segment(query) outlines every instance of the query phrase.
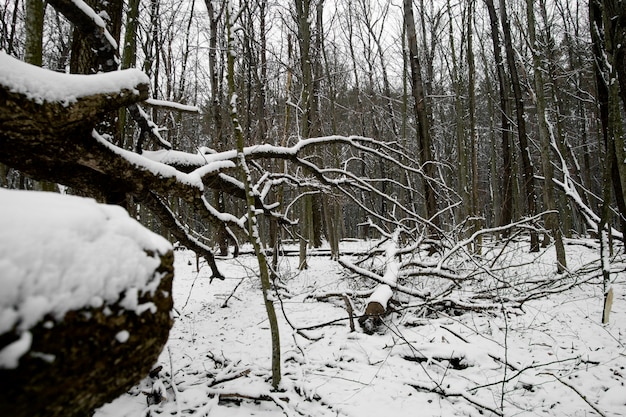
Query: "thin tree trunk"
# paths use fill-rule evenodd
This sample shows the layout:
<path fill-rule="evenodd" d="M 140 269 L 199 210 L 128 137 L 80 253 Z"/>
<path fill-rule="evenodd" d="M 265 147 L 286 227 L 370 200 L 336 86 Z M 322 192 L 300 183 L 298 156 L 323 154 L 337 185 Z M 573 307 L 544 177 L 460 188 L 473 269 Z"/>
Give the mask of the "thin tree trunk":
<path fill-rule="evenodd" d="M 458 170 L 456 175 L 457 187 L 457 192 L 464 203 L 460 205 L 457 210 L 457 220 L 459 223 L 465 221 L 469 213 L 469 205 L 467 203 L 470 199 L 468 184 L 468 176 L 467 145 L 466 141 L 464 117 L 465 107 L 462 98 L 464 94 L 462 86 L 457 55 L 461 55 L 456 52 L 454 32 L 454 21 L 452 15 L 450 0 L 447 0 L 447 9 L 449 21 L 449 41 L 451 54 L 450 55 L 452 63 L 452 83 L 454 91 L 454 105 L 456 114 L 455 123 L 456 127 L 455 131 L 456 135 L 456 149 L 458 164 Z"/>
<path fill-rule="evenodd" d="M 242 128 L 239 123 L 236 98 L 234 64 L 234 39 L 232 31 L 231 13 L 227 5 L 227 36 L 228 42 L 227 65 L 227 76 L 231 107 L 231 119 L 235 136 L 238 156 L 238 165 L 242 173 L 245 190 L 248 221 L 249 242 L 253 245 L 258 262 L 263 297 L 270 328 L 272 344 L 272 386 L 276 390 L 280 384 L 281 376 L 281 364 L 280 337 L 276 313 L 273 302 L 274 297 L 270 295 L 271 287 L 269 267 L 260 239 L 261 239 L 258 229 L 258 223 L 255 210 L 255 200 L 251 190 L 251 179 L 244 152 L 244 140 Z"/>
<path fill-rule="evenodd" d="M 137 32 L 140 0 L 129 0 L 128 9 L 126 17 L 126 22 L 121 64 L 121 69 L 132 68 L 136 66 L 137 50 Z M 127 117 L 126 109 L 120 109 L 119 114 L 119 121 L 118 121 L 121 139 L 121 144 L 123 148 L 127 147 L 126 123 Z M 130 135 L 130 139 L 132 142 L 132 135 Z"/>
<path fill-rule="evenodd" d="M 25 0 L 26 11 L 25 20 L 25 30 L 26 34 L 25 41 L 24 61 L 33 65 L 41 67 L 43 62 L 43 32 L 45 9 L 46 6 L 42 0 Z M 58 192 L 58 188 L 56 184 L 48 181 L 33 181 L 33 189 L 43 191 Z"/>
<path fill-rule="evenodd" d="M 209 21 L 209 57 L 208 61 L 211 95 L 211 108 L 213 127 L 212 138 L 213 136 L 213 146 L 217 151 L 221 151 L 225 150 L 226 146 L 224 137 L 222 115 L 222 105 L 219 72 L 217 58 L 218 46 L 219 22 L 224 9 L 216 10 L 211 0 L 205 0 L 205 4 L 207 8 Z M 226 231 L 223 227 L 219 227 L 216 231 L 216 242 L 219 247 L 219 252 L 222 257 L 228 255 L 228 235 Z M 226 211 L 224 195 L 222 191 L 213 191 L 213 202 L 221 213 Z"/>
<path fill-rule="evenodd" d="M 43 32 L 45 5 L 43 0 L 25 0 L 25 22 L 24 22 L 26 34 L 24 48 L 24 61 L 40 67 L 42 66 L 42 54 Z"/>

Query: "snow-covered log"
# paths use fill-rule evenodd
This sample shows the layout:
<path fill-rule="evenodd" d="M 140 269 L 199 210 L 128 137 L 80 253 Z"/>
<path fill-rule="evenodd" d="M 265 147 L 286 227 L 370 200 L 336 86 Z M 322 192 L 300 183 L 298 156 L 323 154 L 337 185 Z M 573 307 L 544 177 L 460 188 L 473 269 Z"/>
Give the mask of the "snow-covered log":
<path fill-rule="evenodd" d="M 389 285 L 384 284 L 377 287 L 373 294 L 369 297 L 364 314 L 359 319 L 359 323 L 364 331 L 369 334 L 372 334 L 382 323 L 382 317 L 386 314 L 389 301 L 393 295 L 393 291 Z"/>
<path fill-rule="evenodd" d="M 391 285 L 395 286 L 397 281 L 399 270 L 399 264 L 396 259 L 396 255 L 398 250 L 399 229 L 398 228 L 389 240 L 386 249 L 386 264 L 385 273 L 383 277 L 383 282 L 388 282 L 392 285 L 384 284 L 379 285 L 368 299 L 365 311 L 359 321 L 362 328 L 366 333 L 371 334 L 382 324 L 382 317 L 388 313 L 388 304 L 393 295 Z"/>
<path fill-rule="evenodd" d="M 172 247 L 166 240 L 144 228 L 119 207 L 99 204 L 92 200 L 56 194 L 25 191 L 11 191 L 0 189 L 0 287 L 0 416 L 86 416 L 95 408 L 117 397 L 148 374 L 167 340 L 171 324 L 173 261 Z"/>

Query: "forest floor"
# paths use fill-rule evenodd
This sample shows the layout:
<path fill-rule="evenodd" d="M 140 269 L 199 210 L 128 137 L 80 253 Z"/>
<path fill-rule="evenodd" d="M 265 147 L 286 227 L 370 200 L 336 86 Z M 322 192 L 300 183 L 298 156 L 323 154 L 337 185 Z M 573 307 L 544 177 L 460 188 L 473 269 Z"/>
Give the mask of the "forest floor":
<path fill-rule="evenodd" d="M 609 325 L 601 325 L 603 291 L 598 267 L 599 246 L 592 240 L 572 240 L 566 245 L 570 274 L 554 276 L 554 256 L 552 248 L 531 256 L 522 242 L 507 255 L 521 259 L 520 267 L 502 274 L 512 281 L 545 278 L 545 297 L 522 303 L 502 302 L 495 308 L 471 311 L 445 310 L 435 312 L 410 299 L 387 317 L 380 331 L 368 336 L 358 327 L 351 333 L 345 302 L 340 296 L 318 301 L 312 296 L 373 288 L 375 284 L 349 274 L 337 263 L 324 256 L 311 256 L 305 271 L 297 271 L 297 256 L 281 258 L 280 274 L 284 287 L 278 308 L 280 322 L 283 378 L 278 391 L 271 390 L 270 333 L 252 255 L 243 255 L 235 259 L 221 259 L 218 263 L 227 279 L 210 281 L 210 269 L 201 262 L 198 272 L 194 253 L 182 249 L 176 252 L 174 289 L 175 321 L 167 344 L 156 366 L 163 366 L 158 376 L 147 378 L 119 398 L 95 411 L 95 417 L 130 417 L 166 415 L 223 416 L 455 416 L 501 415 L 508 416 L 626 416 L 626 275 L 623 255 L 614 259 L 613 287 L 615 294 Z M 378 242 L 353 242 L 344 244 L 345 250 L 364 251 Z M 157 404 L 148 404 L 149 392 L 160 391 L 165 397 Z M 363 311 L 365 300 L 352 297 L 356 315 Z M 577 285 L 563 287 L 550 284 L 566 280 Z M 334 323 L 299 332 L 293 330 L 329 323 Z"/>

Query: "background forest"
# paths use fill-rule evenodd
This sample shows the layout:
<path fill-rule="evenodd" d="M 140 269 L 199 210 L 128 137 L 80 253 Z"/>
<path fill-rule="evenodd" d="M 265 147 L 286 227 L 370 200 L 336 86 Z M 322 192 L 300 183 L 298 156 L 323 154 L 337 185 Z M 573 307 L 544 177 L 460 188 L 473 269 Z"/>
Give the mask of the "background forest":
<path fill-rule="evenodd" d="M 546 227 L 558 236 L 584 233 L 599 220 L 589 212 L 602 213 L 603 177 L 610 174 L 616 196 L 614 210 L 624 214 L 623 193 L 624 178 L 620 155 L 623 139 L 623 106 L 615 79 L 624 66 L 617 65 L 623 15 L 619 2 L 533 1 L 441 1 L 395 2 L 294 0 L 290 2 L 249 1 L 236 5 L 235 90 L 240 101 L 239 118 L 247 144 L 293 145 L 299 138 L 339 135 L 360 135 L 395 147 L 403 159 L 417 163 L 421 174 L 408 175 L 377 158 L 331 146 L 319 151 L 313 158 L 342 161 L 353 174 L 366 176 L 376 192 L 366 191 L 359 204 L 344 198 L 306 199 L 310 207 L 303 223 L 317 246 L 323 233 L 330 239 L 367 236 L 364 220 L 393 219 L 390 196 L 445 230 L 496 227 L 549 210 L 558 210 L 558 217 L 545 215 Z M 226 12 L 224 1 L 129 1 L 91 2 L 119 42 L 121 68 L 140 67 L 151 79 L 151 98 L 195 106 L 176 110 L 153 106 L 150 115 L 173 148 L 193 153 L 206 147 L 221 151 L 236 147 L 228 112 Z M 57 10 L 38 0 L 16 0 L 2 5 L 1 48 L 11 55 L 56 71 L 88 73 L 98 70 L 92 66 L 81 67 L 78 36 L 73 36 L 73 27 Z M 140 132 L 123 111 L 112 141 L 122 147 L 132 147 Z M 5 188 L 29 188 L 33 186 L 16 172 L 4 167 L 0 179 Z M 382 227 L 391 230 L 394 222 L 382 221 Z M 607 17 L 611 12 L 621 13 L 619 20 Z M 323 206 L 331 211 L 321 220 Z M 144 213 L 144 223 L 151 223 L 151 217 Z"/>

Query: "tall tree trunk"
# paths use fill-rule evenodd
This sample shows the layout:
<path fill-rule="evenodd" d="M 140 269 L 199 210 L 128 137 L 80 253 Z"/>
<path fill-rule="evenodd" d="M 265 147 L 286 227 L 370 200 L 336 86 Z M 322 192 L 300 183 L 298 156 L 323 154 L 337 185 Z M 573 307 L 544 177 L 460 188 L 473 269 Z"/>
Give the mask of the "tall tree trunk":
<path fill-rule="evenodd" d="M 86 34 L 74 29 L 71 52 L 70 65 L 70 72 L 78 74 L 93 74 L 99 72 L 110 72 L 118 69 L 118 51 L 113 49 L 113 45 L 108 46 L 109 50 L 106 54 L 101 51 L 94 50 L 90 37 Z M 118 45 L 120 38 L 123 4 L 123 0 L 90 0 L 86 2 L 95 12 L 107 17 L 105 20 L 106 28 Z M 113 111 L 106 114 L 101 122 L 97 127 L 98 132 L 113 143 L 119 146 L 121 145 L 121 133 L 118 122 L 119 111 Z M 124 191 L 111 189 L 102 196 L 106 203 L 119 205 L 128 209 L 127 195 Z"/>
<path fill-rule="evenodd" d="M 605 146 L 606 158 L 611 158 L 611 163 L 614 168 L 610 170 L 614 194 L 620 214 L 620 221 L 622 232 L 626 234 L 626 205 L 624 189 L 620 167 L 625 159 L 619 159 L 616 138 L 620 136 L 621 124 L 619 117 L 618 84 L 610 81 L 615 79 L 616 75 L 615 63 L 612 56 L 613 42 L 611 28 L 606 27 L 608 13 L 600 0 L 590 0 L 589 5 L 589 18 L 591 26 L 592 47 L 595 59 L 595 68 L 598 104 L 603 138 Z"/>
<path fill-rule="evenodd" d="M 92 74 L 100 72 L 108 72 L 118 70 L 118 62 L 109 56 L 104 56 L 99 51 L 95 51 L 89 37 L 85 34 L 75 29 L 73 34 L 70 65 L 70 72 L 77 74 Z M 106 27 L 113 38 L 118 45 L 120 38 L 123 4 L 123 0 L 89 0 L 85 2 L 96 12 L 108 17 L 105 20 Z M 118 122 L 118 112 L 112 112 L 107 115 L 98 127 L 99 132 L 110 139 L 111 142 L 117 145 L 121 145 L 121 140 Z"/>
<path fill-rule="evenodd" d="M 238 166 L 241 172 L 245 189 L 249 239 L 255 251 L 259 266 L 259 271 L 263 298 L 270 327 L 272 346 L 272 387 L 277 391 L 281 378 L 281 362 L 280 337 L 276 313 L 273 302 L 275 297 L 270 294 L 271 290 L 269 267 L 260 237 L 255 209 L 255 200 L 252 192 L 251 177 L 244 153 L 244 140 L 242 128 L 239 124 L 239 118 L 237 112 L 237 105 L 235 85 L 234 60 L 234 37 L 232 30 L 231 12 L 228 4 L 226 13 L 227 21 L 227 73 L 228 87 L 230 98 L 231 120 L 236 141 L 236 146 L 238 158 Z"/>
<path fill-rule="evenodd" d="M 24 61 L 33 65 L 41 67 L 43 62 L 43 32 L 45 9 L 45 3 L 41 0 L 25 0 L 26 11 L 25 20 L 25 29 L 26 35 L 25 40 Z M 33 189 L 43 191 L 58 192 L 58 188 L 56 184 L 48 181 L 33 181 Z"/>
<path fill-rule="evenodd" d="M 605 22 L 610 24 L 609 29 L 613 39 L 610 46 L 610 52 L 613 56 L 614 63 L 614 67 L 617 73 L 617 78 L 619 85 L 619 93 L 624 107 L 626 110 L 626 6 L 623 0 L 604 0 L 605 8 Z"/>
<path fill-rule="evenodd" d="M 320 27 L 312 38 L 311 17 L 311 0 L 295 0 L 296 16 L 298 27 L 298 39 L 300 51 L 300 64 L 302 75 L 302 84 L 301 105 L 303 112 L 301 126 L 301 138 L 307 138 L 321 135 L 319 111 L 320 78 L 316 73 L 321 72 L 319 62 L 319 51 L 321 43 Z M 321 242 L 321 203 L 313 199 L 319 199 L 318 195 L 307 194 L 301 199 L 300 216 L 300 269 L 307 268 L 306 257 L 307 245 L 319 246 Z M 319 1 L 316 8 L 316 21 L 318 26 L 323 12 L 323 0 Z M 313 39 L 314 45 L 310 44 Z"/>
<path fill-rule="evenodd" d="M 467 203 L 470 199 L 468 184 L 469 171 L 466 151 L 467 147 L 465 125 L 464 120 L 465 106 L 463 102 L 464 91 L 462 84 L 462 79 L 457 58 L 462 53 L 457 53 L 455 45 L 454 22 L 452 14 L 452 7 L 449 0 L 447 2 L 447 10 L 449 21 L 449 45 L 451 53 L 452 71 L 451 75 L 454 92 L 454 105 L 456 116 L 455 120 L 456 146 L 458 169 L 456 173 L 457 191 L 463 202 L 457 209 L 457 220 L 459 223 L 465 221 L 469 214 L 469 206 Z"/>
<path fill-rule="evenodd" d="M 512 223 L 513 219 L 513 195 L 512 152 L 510 134 L 509 111 L 509 103 L 507 97 L 507 88 L 508 82 L 505 69 L 505 63 L 501 53 L 501 46 L 498 20 L 493 0 L 485 0 L 490 19 L 491 31 L 491 36 L 493 47 L 498 80 L 498 85 L 500 101 L 501 129 L 502 138 L 501 142 L 502 158 L 503 162 L 502 169 L 502 199 L 500 225 L 506 225 Z"/>
<path fill-rule="evenodd" d="M 42 66 L 42 54 L 43 32 L 45 5 L 43 0 L 25 0 L 25 32 L 26 32 L 24 48 L 24 61 L 40 67 Z"/>
<path fill-rule="evenodd" d="M 226 150 L 225 138 L 223 129 L 221 92 L 217 53 L 219 49 L 218 41 L 219 33 L 219 23 L 224 9 L 215 10 L 212 0 L 205 0 L 209 21 L 209 55 L 208 60 L 211 97 L 211 102 L 210 106 L 212 115 L 213 130 L 212 132 L 213 142 L 212 146 L 218 151 L 222 151 Z M 228 255 L 228 234 L 224 227 L 218 227 L 216 233 L 216 242 L 219 247 L 219 252 L 222 257 Z M 226 211 L 224 195 L 222 191 L 213 191 L 213 203 L 221 213 Z"/>
<path fill-rule="evenodd" d="M 468 0 L 467 27 L 467 44 L 468 80 L 468 89 L 469 127 L 471 154 L 472 179 L 471 184 L 471 209 L 473 221 L 473 232 L 478 231 L 482 225 L 482 214 L 479 209 L 479 196 L 478 187 L 479 183 L 478 162 L 478 140 L 476 128 L 476 106 L 475 75 L 476 71 L 473 47 L 474 0 Z M 479 235 L 474 242 L 474 253 L 480 254 L 482 250 L 482 235 Z"/>
<path fill-rule="evenodd" d="M 609 143 L 613 143 L 615 156 L 613 174 L 613 184 L 619 212 L 622 231 L 626 237 L 626 154 L 623 121 L 626 117 L 623 110 L 626 106 L 626 6 L 622 0 L 603 0 L 603 13 L 605 58 L 608 62 L 604 65 L 605 71 L 604 79 L 608 86 L 608 126 Z M 621 97 L 623 109 L 619 102 Z"/>
<path fill-rule="evenodd" d="M 121 69 L 132 68 L 136 66 L 137 52 L 137 32 L 140 0 L 129 0 L 125 26 L 124 43 L 122 47 L 122 52 Z M 126 109 L 122 108 L 119 112 L 119 119 L 118 123 L 121 137 L 121 147 L 126 148 L 128 144 L 127 136 L 131 136 L 129 141 L 132 141 L 132 135 L 126 135 L 126 124 L 127 116 Z"/>
<path fill-rule="evenodd" d="M 515 102 L 518 137 L 522 162 L 523 179 L 527 208 L 527 216 L 534 216 L 537 212 L 537 205 L 534 181 L 534 172 L 526 130 L 526 126 L 524 104 L 512 40 L 509 18 L 507 13 L 505 0 L 500 0 L 500 11 L 506 55 Z M 530 236 L 531 240 L 530 247 L 531 252 L 539 251 L 539 241 L 537 232 L 531 231 Z"/>
<path fill-rule="evenodd" d="M 436 215 L 437 211 L 435 192 L 433 185 L 436 174 L 436 167 L 432 155 L 432 142 L 426 104 L 426 100 L 421 72 L 422 71 L 418 54 L 417 41 L 414 17 L 411 0 L 404 0 L 404 24 L 406 28 L 407 41 L 410 55 L 412 89 L 412 93 L 414 100 L 414 108 L 417 121 L 418 145 L 418 155 L 424 171 L 423 182 L 425 197 L 425 206 L 426 216 L 434 227 L 429 227 L 431 233 L 435 233 L 439 226 L 439 220 Z"/>
<path fill-rule="evenodd" d="M 312 73 L 310 57 L 310 51 L 311 31 L 309 18 L 310 12 L 310 0 L 295 0 L 297 25 L 298 27 L 298 42 L 300 53 L 300 64 L 302 76 L 302 81 L 301 106 L 304 110 L 301 123 L 301 134 L 302 138 L 308 138 L 310 134 L 311 120 L 310 113 L 312 97 Z M 307 248 L 310 229 L 309 221 L 311 205 L 310 197 L 305 195 L 300 202 L 300 209 L 299 230 L 300 234 L 299 243 L 299 269 L 303 270 L 308 267 L 306 259 L 307 255 Z"/>
<path fill-rule="evenodd" d="M 551 232 L 555 242 L 556 255 L 557 259 L 557 272 L 561 273 L 565 271 L 567 265 L 560 220 L 554 193 L 554 187 L 553 183 L 554 173 L 551 158 L 551 146 L 557 147 L 553 129 L 549 125 L 546 103 L 544 92 L 544 84 L 543 75 L 544 69 L 541 64 L 541 58 L 539 54 L 539 45 L 536 38 L 535 19 L 533 0 L 526 0 L 527 8 L 528 29 L 529 39 L 532 48 L 534 75 L 535 92 L 536 102 L 542 165 L 544 178 L 543 199 L 545 207 L 549 212 L 545 217 L 546 226 Z"/>
<path fill-rule="evenodd" d="M 339 241 L 341 237 L 341 226 L 342 222 L 341 213 L 341 208 L 336 199 L 331 196 L 325 195 L 322 198 L 323 203 L 322 205 L 327 237 L 331 252 L 331 259 L 339 260 Z M 331 126 L 331 135 L 337 135 L 336 110 L 336 99 L 335 84 L 332 69 L 329 62 L 324 33 L 323 23 L 320 19 L 318 28 L 321 38 L 320 43 L 321 53 L 324 63 L 324 67 L 325 77 L 328 83 Z M 329 152 L 335 166 L 339 163 L 339 153 L 337 145 L 333 144 Z"/>
<path fill-rule="evenodd" d="M 554 117 L 556 128 L 556 132 L 554 136 L 557 148 L 564 157 L 570 160 L 567 156 L 571 153 L 568 146 L 564 130 L 564 125 L 561 110 L 565 108 L 562 104 L 562 97 L 560 94 L 561 87 L 559 81 L 556 53 L 556 43 L 553 37 L 550 25 L 546 3 L 546 0 L 540 0 L 539 4 L 540 12 L 543 22 L 545 42 L 544 42 L 547 55 L 547 75 L 549 79 L 550 90 L 549 94 L 546 98 L 551 97 L 554 108 Z M 559 193 L 556 197 L 556 204 L 560 219 L 561 231 L 564 237 L 568 237 L 571 233 L 573 227 L 571 206 L 568 203 L 567 196 L 563 193 Z M 568 58 L 572 63 L 570 54 L 571 46 L 569 28 L 564 29 L 565 42 L 568 46 Z M 579 131 L 583 140 L 585 133 L 583 124 L 583 128 Z M 575 82 L 578 82 L 579 74 L 575 74 Z M 546 104 L 546 110 L 548 111 L 549 104 Z M 579 173 L 574 172 L 575 176 Z"/>

